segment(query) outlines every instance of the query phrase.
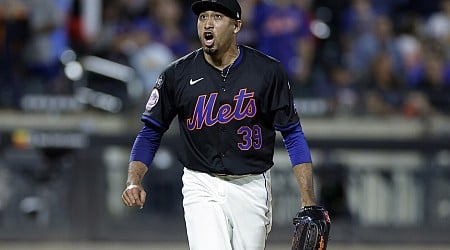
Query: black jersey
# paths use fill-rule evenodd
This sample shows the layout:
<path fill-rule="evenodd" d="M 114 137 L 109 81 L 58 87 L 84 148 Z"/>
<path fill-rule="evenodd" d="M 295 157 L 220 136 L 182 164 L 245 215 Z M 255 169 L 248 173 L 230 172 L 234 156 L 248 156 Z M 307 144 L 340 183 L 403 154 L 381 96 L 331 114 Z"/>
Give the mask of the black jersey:
<path fill-rule="evenodd" d="M 260 174 L 273 166 L 273 158 L 276 130 L 283 130 L 298 123 L 299 119 L 293 103 L 293 98 L 286 73 L 282 67 L 280 62 L 249 47 L 240 45 L 240 55 L 230 70 L 225 69 L 225 74 L 208 63 L 204 57 L 203 50 L 199 49 L 172 63 L 160 76 L 151 94 L 144 113 L 142 119 L 147 125 L 167 129 L 174 118 L 178 116 L 181 136 L 180 140 L 182 148 L 179 153 L 181 163 L 187 168 L 203 172 L 238 175 L 245 174 Z"/>

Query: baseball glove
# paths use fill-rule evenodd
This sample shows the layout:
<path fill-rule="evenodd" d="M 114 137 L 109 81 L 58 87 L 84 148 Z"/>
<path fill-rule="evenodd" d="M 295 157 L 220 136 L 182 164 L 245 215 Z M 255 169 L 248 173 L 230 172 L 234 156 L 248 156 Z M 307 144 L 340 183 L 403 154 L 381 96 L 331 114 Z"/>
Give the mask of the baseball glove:
<path fill-rule="evenodd" d="M 319 206 L 306 206 L 301 209 L 293 219 L 293 223 L 295 227 L 294 234 L 292 240 L 292 250 L 325 250 L 327 246 L 330 229 L 331 222 L 327 211 L 323 207 Z"/>

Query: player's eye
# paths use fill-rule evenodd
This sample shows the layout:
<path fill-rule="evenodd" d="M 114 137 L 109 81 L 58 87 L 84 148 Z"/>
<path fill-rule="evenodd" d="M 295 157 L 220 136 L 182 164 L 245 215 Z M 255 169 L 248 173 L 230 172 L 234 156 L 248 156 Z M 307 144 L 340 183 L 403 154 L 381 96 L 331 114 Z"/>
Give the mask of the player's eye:
<path fill-rule="evenodd" d="M 209 15 L 205 13 L 206 14 L 200 14 L 198 17 L 200 21 L 205 21 L 209 19 L 215 20 L 216 21 L 221 20 L 223 19 L 223 15 L 219 13 L 215 14 Z"/>

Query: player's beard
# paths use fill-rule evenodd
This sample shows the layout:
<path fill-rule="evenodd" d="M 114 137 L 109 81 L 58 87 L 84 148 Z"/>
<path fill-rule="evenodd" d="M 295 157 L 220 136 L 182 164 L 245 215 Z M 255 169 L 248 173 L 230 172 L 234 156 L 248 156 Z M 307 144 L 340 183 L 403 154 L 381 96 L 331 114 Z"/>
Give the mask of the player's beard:
<path fill-rule="evenodd" d="M 212 47 L 204 46 L 204 52 L 209 55 L 211 55 L 216 54 L 214 53 L 218 50 L 214 47 Z"/>
<path fill-rule="evenodd" d="M 215 41 L 211 44 L 207 44 L 209 45 L 204 44 L 207 42 L 203 42 L 203 49 L 206 54 L 211 55 L 215 54 L 217 52 L 218 48 L 217 44 L 216 42 L 218 41 Z"/>

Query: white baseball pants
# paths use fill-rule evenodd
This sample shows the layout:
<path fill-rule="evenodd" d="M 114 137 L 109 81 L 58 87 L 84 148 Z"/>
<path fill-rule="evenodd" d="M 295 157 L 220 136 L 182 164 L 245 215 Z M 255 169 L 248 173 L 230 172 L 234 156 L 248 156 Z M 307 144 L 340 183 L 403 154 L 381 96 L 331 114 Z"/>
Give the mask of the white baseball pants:
<path fill-rule="evenodd" d="M 232 176 L 218 176 L 191 170 L 185 168 L 182 179 L 183 183 L 183 203 L 187 233 L 190 250 L 261 250 L 265 249 L 266 240 L 272 226 L 272 213 L 271 180 L 269 171 L 258 175 Z"/>

